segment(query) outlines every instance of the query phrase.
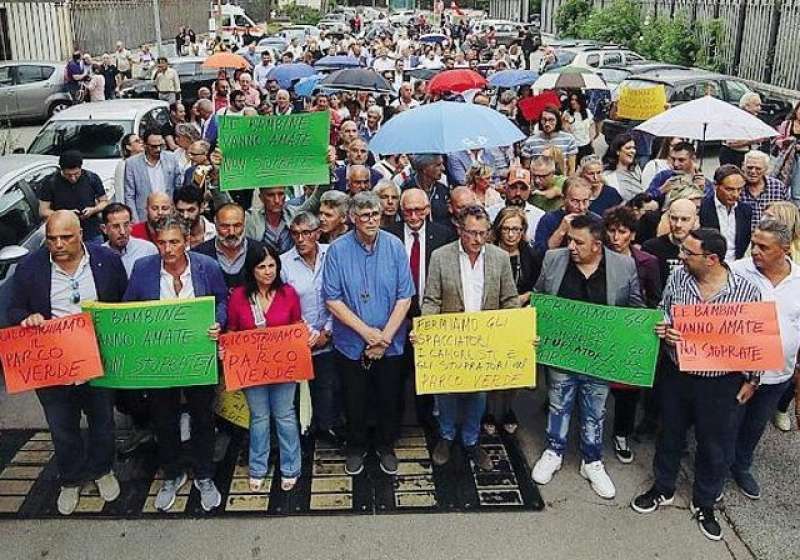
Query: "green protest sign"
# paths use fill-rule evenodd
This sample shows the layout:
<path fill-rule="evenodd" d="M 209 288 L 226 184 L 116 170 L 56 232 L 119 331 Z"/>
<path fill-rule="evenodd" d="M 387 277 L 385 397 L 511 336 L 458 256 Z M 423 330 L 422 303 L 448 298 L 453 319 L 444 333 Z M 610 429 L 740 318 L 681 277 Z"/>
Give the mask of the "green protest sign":
<path fill-rule="evenodd" d="M 124 389 L 167 388 L 172 387 L 217 384 L 217 360 L 216 343 L 208 338 L 207 330 L 215 321 L 215 299 L 209 296 L 194 299 L 111 304 L 95 302 L 86 303 L 81 306 L 92 315 L 105 375 L 90 382 L 95 386 Z"/>
<path fill-rule="evenodd" d="M 540 338 L 537 350 L 537 362 L 558 368 L 588 375 L 609 381 L 652 388 L 660 341 L 654 333 L 654 326 L 663 319 L 663 314 L 657 310 L 596 305 L 549 295 L 533 294 L 531 302 L 537 313 L 537 330 Z"/>
<path fill-rule="evenodd" d="M 220 171 L 221 190 L 246 189 L 273 186 L 328 184 L 330 177 L 327 156 L 329 137 L 330 116 L 327 111 L 286 115 L 241 117 L 229 116 L 218 116 L 218 144 L 224 156 Z"/>

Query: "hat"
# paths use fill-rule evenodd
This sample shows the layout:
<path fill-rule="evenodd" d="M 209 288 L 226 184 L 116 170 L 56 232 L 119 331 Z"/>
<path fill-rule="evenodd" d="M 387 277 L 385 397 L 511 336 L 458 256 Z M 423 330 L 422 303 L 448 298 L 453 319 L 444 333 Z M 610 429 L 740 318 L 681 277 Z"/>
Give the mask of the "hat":
<path fill-rule="evenodd" d="M 508 185 L 512 185 L 518 183 L 522 183 L 529 187 L 531 186 L 531 175 L 529 171 L 521 167 L 512 167 L 509 171 L 507 182 Z"/>

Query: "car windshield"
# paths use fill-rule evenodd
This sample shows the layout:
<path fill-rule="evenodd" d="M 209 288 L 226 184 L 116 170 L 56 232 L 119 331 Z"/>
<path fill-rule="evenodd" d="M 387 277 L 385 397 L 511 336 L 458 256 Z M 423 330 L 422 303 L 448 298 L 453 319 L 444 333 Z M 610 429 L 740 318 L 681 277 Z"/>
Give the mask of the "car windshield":
<path fill-rule="evenodd" d="M 600 68 L 595 72 L 602 76 L 608 84 L 618 84 L 627 78 L 630 74 L 630 72 L 623 70 L 619 69 L 605 68 Z"/>
<path fill-rule="evenodd" d="M 28 153 L 58 156 L 68 150 L 76 150 L 86 159 L 114 159 L 121 158 L 120 147 L 120 141 L 123 136 L 133 131 L 133 121 L 110 121 L 100 122 L 84 120 L 78 121 L 55 120 L 47 123 L 38 134 L 31 145 Z"/>

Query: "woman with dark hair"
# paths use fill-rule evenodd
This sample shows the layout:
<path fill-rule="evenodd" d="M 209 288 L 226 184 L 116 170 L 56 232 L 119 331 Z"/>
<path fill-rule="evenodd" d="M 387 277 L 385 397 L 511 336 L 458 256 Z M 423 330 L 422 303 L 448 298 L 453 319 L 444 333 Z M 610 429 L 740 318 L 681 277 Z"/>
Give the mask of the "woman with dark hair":
<path fill-rule="evenodd" d="M 114 176 L 114 193 L 113 202 L 123 202 L 124 198 L 124 180 L 126 160 L 133 156 L 144 152 L 144 144 L 141 138 L 135 133 L 126 133 L 120 141 L 120 150 L 122 158 L 116 165 Z"/>
<path fill-rule="evenodd" d="M 577 159 L 580 161 L 583 157 L 594 153 L 594 149 L 592 143 L 597 137 L 598 133 L 596 128 L 593 114 L 587 107 L 587 100 L 581 91 L 574 91 L 569 94 L 563 116 L 565 122 L 568 126 L 567 130 L 572 133 L 575 138 L 578 148 Z"/>
<path fill-rule="evenodd" d="M 645 190 L 641 181 L 641 172 L 636 162 L 636 144 L 632 135 L 628 133 L 623 133 L 616 136 L 612 141 L 604 157 L 605 169 L 604 177 L 605 183 L 615 189 L 626 202 Z"/>
<path fill-rule="evenodd" d="M 635 239 L 637 226 L 636 212 L 627 206 L 618 206 L 605 211 L 604 220 L 606 232 L 606 245 L 611 251 L 632 257 L 636 265 L 643 298 L 647 307 L 656 308 L 661 298 L 662 292 L 658 258 L 636 248 L 632 244 Z M 611 391 L 615 399 L 615 411 L 613 441 L 615 454 L 619 461 L 625 464 L 631 463 L 634 457 L 629 440 L 634 428 L 638 400 L 641 390 L 636 387 L 621 384 L 611 383 Z"/>
<path fill-rule="evenodd" d="M 496 216 L 491 229 L 491 242 L 509 254 L 512 271 L 519 295 L 521 307 L 529 304 L 531 293 L 541 271 L 542 259 L 532 247 L 527 239 L 528 222 L 524 210 L 518 207 L 505 207 Z M 492 391 L 488 393 L 487 411 L 482 422 L 484 431 L 491 435 L 495 434 L 498 425 L 496 419 L 501 419 L 503 430 L 509 435 L 514 434 L 518 427 L 518 422 L 513 409 L 513 402 L 517 389 Z"/>
<path fill-rule="evenodd" d="M 296 383 L 288 382 L 249 387 L 244 389 L 250 413 L 249 482 L 252 492 L 262 491 L 268 470 L 270 446 L 270 417 L 274 420 L 279 443 L 280 457 L 281 489 L 288 492 L 294 487 L 301 473 L 301 455 L 298 423 L 294 404 Z M 279 254 L 271 246 L 265 246 L 252 253 L 248 251 L 243 270 L 244 276 L 244 285 L 233 289 L 228 302 L 228 330 L 233 331 L 288 325 L 302 322 L 299 296 L 292 287 L 281 280 L 281 262 Z"/>

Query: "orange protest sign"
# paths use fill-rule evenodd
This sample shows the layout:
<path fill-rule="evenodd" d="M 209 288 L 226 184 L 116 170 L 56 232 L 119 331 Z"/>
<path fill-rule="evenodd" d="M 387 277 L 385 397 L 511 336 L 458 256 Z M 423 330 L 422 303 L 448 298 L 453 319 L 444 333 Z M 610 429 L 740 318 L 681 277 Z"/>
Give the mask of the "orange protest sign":
<path fill-rule="evenodd" d="M 226 391 L 231 391 L 242 388 L 269 384 L 300 381 L 313 379 L 313 368 L 310 349 L 308 345 L 309 332 L 305 324 L 300 323 L 292 325 L 226 333 L 220 337 L 220 346 L 223 351 L 222 360 Z"/>
<path fill-rule="evenodd" d="M 47 321 L 41 327 L 14 327 L 0 330 L 0 360 L 3 366 L 6 386 L 8 393 L 16 393 L 49 386 L 66 385 L 103 376 L 103 369 L 92 319 L 88 312 Z"/>
<path fill-rule="evenodd" d="M 673 326 L 682 333 L 682 340 L 676 345 L 680 371 L 754 371 L 784 368 L 784 359 L 776 308 L 774 302 L 747 303 L 680 305 L 673 306 Z"/>

